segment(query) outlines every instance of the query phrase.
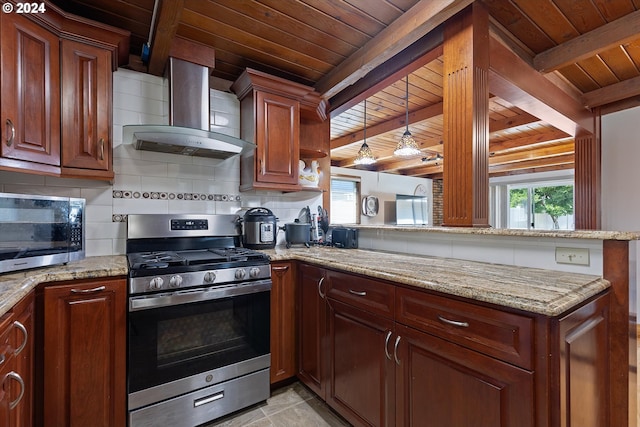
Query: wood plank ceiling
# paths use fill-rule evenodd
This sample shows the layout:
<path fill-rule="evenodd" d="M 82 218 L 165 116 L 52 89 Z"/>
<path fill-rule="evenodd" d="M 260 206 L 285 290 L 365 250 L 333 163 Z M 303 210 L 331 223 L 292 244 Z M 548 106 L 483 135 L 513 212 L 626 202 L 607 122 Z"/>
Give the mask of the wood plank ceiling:
<path fill-rule="evenodd" d="M 353 160 L 363 140 L 363 128 L 366 121 L 366 141 L 379 161 L 369 169 L 416 176 L 440 177 L 444 161 L 436 155 L 443 152 L 441 23 L 469 4 L 471 0 L 94 0 L 53 0 L 54 4 L 67 11 L 128 30 L 132 33 L 131 57 L 139 57 L 143 44 L 151 40 L 151 53 L 148 65 L 132 62 L 132 67 L 158 75 L 162 75 L 172 38 L 176 36 L 212 46 L 217 54 L 211 80 L 218 89 L 226 89 L 247 66 L 311 86 L 331 101 L 331 158 L 334 165 L 354 167 Z M 640 105 L 640 0 L 482 0 L 491 15 L 492 36 L 518 55 L 528 67 L 540 73 L 558 90 L 585 108 L 601 108 L 604 113 Z M 574 139 L 567 129 L 525 105 L 492 95 L 490 101 L 490 176 L 572 168 L 574 159 Z M 407 101 L 409 109 L 409 128 L 422 150 L 421 154 L 408 159 L 393 157 L 393 151 L 404 130 Z M 404 93 L 408 74 L 409 94 Z M 367 102 L 366 120 L 363 105 L 365 97 Z"/>

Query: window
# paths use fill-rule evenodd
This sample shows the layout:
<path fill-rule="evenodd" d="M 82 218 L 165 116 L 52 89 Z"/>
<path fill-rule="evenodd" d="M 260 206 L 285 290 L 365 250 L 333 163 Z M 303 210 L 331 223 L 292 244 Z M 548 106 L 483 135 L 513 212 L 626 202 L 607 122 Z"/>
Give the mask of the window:
<path fill-rule="evenodd" d="M 508 185 L 508 228 L 550 230 L 554 229 L 569 230 L 574 230 L 574 187 L 573 183 L 561 185 L 547 184 L 513 185 Z"/>
<path fill-rule="evenodd" d="M 359 201 L 360 183 L 358 178 L 344 177 L 331 177 L 331 215 L 330 222 L 333 224 L 351 224 L 358 223 L 359 213 Z"/>

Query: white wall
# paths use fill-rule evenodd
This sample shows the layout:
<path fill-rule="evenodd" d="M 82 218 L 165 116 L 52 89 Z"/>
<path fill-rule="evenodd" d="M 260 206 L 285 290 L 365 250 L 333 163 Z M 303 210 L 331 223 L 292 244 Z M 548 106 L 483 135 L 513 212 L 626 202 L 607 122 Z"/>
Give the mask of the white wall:
<path fill-rule="evenodd" d="M 632 231 L 640 230 L 640 189 L 638 185 L 640 181 L 640 107 L 606 115 L 602 119 L 602 229 Z"/>
<path fill-rule="evenodd" d="M 427 195 L 429 199 L 428 203 L 429 209 L 428 215 L 429 223 L 433 225 L 432 186 L 432 180 L 424 178 L 412 177 L 354 169 L 336 167 L 332 167 L 331 172 L 332 176 L 342 176 L 359 177 L 361 185 L 361 197 L 370 196 L 376 196 L 379 200 L 379 212 L 377 216 L 371 217 L 361 215 L 361 224 L 365 225 L 386 224 L 395 224 L 395 194 L 413 195 L 415 190 L 418 185 L 422 185 L 426 187 Z"/>
<path fill-rule="evenodd" d="M 239 158 L 218 160 L 134 150 L 129 141 L 122 141 L 122 126 L 126 124 L 168 124 L 168 107 L 165 79 L 120 68 L 113 76 L 113 149 L 115 178 L 113 183 L 89 180 L 65 179 L 0 171 L 0 192 L 28 194 L 41 194 L 71 197 L 84 197 L 87 201 L 87 256 L 123 254 L 125 250 L 126 228 L 126 215 L 134 213 L 235 213 L 242 207 L 264 206 L 274 211 L 282 224 L 296 218 L 301 208 L 307 205 L 314 207 L 321 203 L 321 194 L 309 192 L 283 194 L 275 192 L 239 193 Z M 234 94 L 211 90 L 211 122 L 216 131 L 239 137 L 239 102 Z M 278 240 L 284 241 L 284 233 L 279 233 Z"/>

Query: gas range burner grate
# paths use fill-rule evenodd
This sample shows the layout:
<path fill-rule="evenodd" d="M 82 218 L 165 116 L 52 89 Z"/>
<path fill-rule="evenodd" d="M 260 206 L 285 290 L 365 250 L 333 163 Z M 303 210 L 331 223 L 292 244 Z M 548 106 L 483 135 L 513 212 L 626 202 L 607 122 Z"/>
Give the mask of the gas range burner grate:
<path fill-rule="evenodd" d="M 135 270 L 144 269 L 150 269 L 165 268 L 169 266 L 184 265 L 186 264 L 186 260 L 175 252 L 167 251 L 162 251 L 160 252 L 145 252 L 130 254 L 129 257 L 130 268 Z"/>

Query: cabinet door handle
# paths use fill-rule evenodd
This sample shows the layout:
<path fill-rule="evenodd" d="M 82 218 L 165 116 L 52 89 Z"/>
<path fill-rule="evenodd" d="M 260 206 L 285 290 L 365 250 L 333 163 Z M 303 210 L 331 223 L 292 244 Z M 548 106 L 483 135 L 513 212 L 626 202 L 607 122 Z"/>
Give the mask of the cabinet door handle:
<path fill-rule="evenodd" d="M 464 328 L 469 327 L 469 323 L 467 322 L 451 320 L 439 315 L 438 318 L 443 323 L 457 327 Z"/>
<path fill-rule="evenodd" d="M 99 160 L 104 160 L 104 150 L 105 142 L 104 138 L 100 138 L 99 141 L 98 146 L 99 144 Z"/>
<path fill-rule="evenodd" d="M 326 298 L 326 294 L 322 293 L 322 291 L 321 287 L 324 281 L 325 277 L 321 277 L 319 281 L 318 282 L 318 292 L 321 298 L 324 299 Z"/>
<path fill-rule="evenodd" d="M 367 295 L 366 291 L 357 291 L 350 289 L 349 288 L 349 293 L 353 294 L 354 295 L 361 296 L 365 296 Z"/>
<path fill-rule="evenodd" d="M 397 336 L 394 346 L 394 358 L 397 365 L 400 365 L 400 359 L 399 361 L 397 350 L 398 352 L 398 346 L 401 339 L 401 337 L 399 336 Z"/>
<path fill-rule="evenodd" d="M 277 271 L 287 271 L 289 268 L 289 266 L 275 266 L 277 267 L 272 267 L 272 270 Z"/>
<path fill-rule="evenodd" d="M 10 119 L 6 119 L 7 130 L 8 134 L 10 131 L 10 135 L 7 135 L 6 142 L 7 147 L 11 146 L 14 140 L 15 136 L 15 127 Z"/>
<path fill-rule="evenodd" d="M 19 403 L 23 397 L 24 395 L 25 389 L 25 385 L 23 380 L 19 374 L 13 371 L 11 371 L 6 375 L 5 379 L 8 378 L 13 379 L 19 383 L 21 387 L 20 390 L 19 396 L 13 401 L 9 403 L 9 409 L 11 410 L 15 408 Z"/>
<path fill-rule="evenodd" d="M 392 360 L 391 354 L 389 353 L 388 349 L 388 345 L 392 332 L 390 331 L 388 331 L 385 340 L 385 344 L 384 346 L 385 354 L 388 360 Z"/>
<path fill-rule="evenodd" d="M 20 322 L 18 321 L 14 321 L 13 325 L 23 333 L 23 341 L 19 347 L 15 350 L 14 354 L 16 355 L 20 354 L 27 344 L 28 340 L 28 332 L 24 325 Z"/>
<path fill-rule="evenodd" d="M 3 354 L 0 354 L 0 365 L 1 365 L 5 362 L 6 358 L 6 354 L 5 353 L 1 353 Z"/>
<path fill-rule="evenodd" d="M 98 292 L 103 291 L 107 288 L 106 287 L 105 285 L 90 289 L 71 289 L 71 292 L 74 293 L 86 294 L 87 293 L 94 293 Z"/>
<path fill-rule="evenodd" d="M 260 173 L 261 175 L 265 175 L 266 171 L 265 170 L 265 165 L 263 160 L 262 157 L 259 161 L 260 169 Z"/>

